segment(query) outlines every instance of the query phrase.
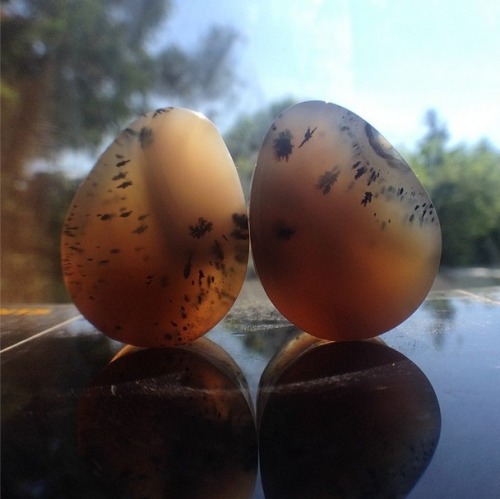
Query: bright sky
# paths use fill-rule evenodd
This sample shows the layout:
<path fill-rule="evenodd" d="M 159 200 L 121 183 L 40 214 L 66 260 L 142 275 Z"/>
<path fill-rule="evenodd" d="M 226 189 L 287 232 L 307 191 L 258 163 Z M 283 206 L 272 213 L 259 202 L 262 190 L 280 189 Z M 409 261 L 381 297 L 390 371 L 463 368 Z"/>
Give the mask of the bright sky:
<path fill-rule="evenodd" d="M 176 0 L 174 10 L 168 24 L 168 30 L 182 46 L 188 48 L 213 24 L 233 25 L 242 35 L 234 58 L 246 83 L 240 94 L 240 105 L 250 112 L 284 96 L 292 96 L 300 100 L 317 99 L 331 101 L 351 109 L 372 124 L 395 145 L 411 149 L 424 132 L 423 118 L 428 108 L 435 108 L 448 127 L 453 142 L 473 143 L 484 137 L 500 148 L 500 2 L 493 0 L 301 0 L 220 0 L 212 2 L 201 0 Z"/>

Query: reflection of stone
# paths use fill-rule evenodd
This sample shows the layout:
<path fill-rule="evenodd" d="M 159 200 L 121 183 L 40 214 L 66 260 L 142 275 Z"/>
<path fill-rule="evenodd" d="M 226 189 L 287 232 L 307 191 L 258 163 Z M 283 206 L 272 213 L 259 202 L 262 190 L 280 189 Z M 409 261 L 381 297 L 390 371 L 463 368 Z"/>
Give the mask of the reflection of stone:
<path fill-rule="evenodd" d="M 253 413 L 246 384 L 237 365 L 222 349 L 207 339 L 202 338 L 185 347 L 154 349 L 126 348 L 88 385 L 80 399 L 77 416 L 77 438 L 80 451 L 102 483 L 104 490 L 111 491 L 113 497 L 166 497 L 173 498 L 252 497 L 256 477 L 257 457 L 257 441 Z"/>
<path fill-rule="evenodd" d="M 288 499 L 310 497 L 319 498 L 342 497 L 403 497 L 411 490 L 431 460 L 439 438 L 441 420 L 439 405 L 432 386 L 419 368 L 403 355 L 378 341 L 350 342 L 339 343 L 316 340 L 303 333 L 288 344 L 269 364 L 262 376 L 259 391 L 258 404 L 261 474 L 266 498 L 284 497 Z"/>

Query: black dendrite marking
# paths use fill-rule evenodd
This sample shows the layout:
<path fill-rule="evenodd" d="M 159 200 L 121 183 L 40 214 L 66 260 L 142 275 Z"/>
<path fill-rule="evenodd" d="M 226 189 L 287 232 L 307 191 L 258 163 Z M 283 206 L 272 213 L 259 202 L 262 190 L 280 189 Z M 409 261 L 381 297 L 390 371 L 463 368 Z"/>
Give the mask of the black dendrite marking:
<path fill-rule="evenodd" d="M 203 237 L 206 233 L 210 232 L 213 228 L 213 223 L 209 221 L 202 217 L 199 217 L 197 225 L 191 225 L 188 227 L 189 233 L 193 238 L 199 239 Z"/>
<path fill-rule="evenodd" d="M 181 306 L 180 309 L 180 314 L 183 319 L 186 319 L 188 316 L 186 309 L 184 306 Z"/>
<path fill-rule="evenodd" d="M 115 181 L 126 178 L 128 172 L 121 172 L 111 178 L 113 179 L 111 180 Z"/>
<path fill-rule="evenodd" d="M 103 221 L 107 221 L 111 220 L 114 216 L 115 215 L 108 213 L 104 213 L 106 214 L 97 214 L 97 218 L 98 217 Z"/>
<path fill-rule="evenodd" d="M 202 290 L 201 288 L 196 296 L 196 301 L 198 305 L 200 305 L 207 299 L 208 295 L 208 294 L 207 290 L 206 290 L 202 288 Z"/>
<path fill-rule="evenodd" d="M 119 216 L 123 218 L 125 218 L 131 215 L 133 212 L 132 210 L 128 211 L 125 210 L 127 209 L 122 209 L 120 214 Z"/>
<path fill-rule="evenodd" d="M 359 168 L 358 166 L 354 179 L 355 177 L 355 180 L 359 179 L 362 176 L 367 172 L 367 167 L 365 166 L 360 166 Z"/>
<path fill-rule="evenodd" d="M 154 138 L 154 134 L 152 129 L 147 127 L 142 127 L 139 134 L 139 139 L 141 146 L 143 149 L 149 146 L 153 143 Z"/>
<path fill-rule="evenodd" d="M 202 284 L 202 281 L 205 276 L 203 272 L 203 270 L 199 270 L 198 273 L 198 284 L 201 288 Z"/>
<path fill-rule="evenodd" d="M 133 136 L 137 136 L 138 134 L 139 133 L 135 130 L 131 128 L 127 128 L 123 131 L 129 135 Z"/>
<path fill-rule="evenodd" d="M 321 189 L 324 195 L 328 194 L 334 184 L 338 179 L 340 172 L 339 166 L 335 166 L 332 170 L 324 172 L 319 178 L 317 184 L 316 184 L 319 189 Z"/>
<path fill-rule="evenodd" d="M 142 224 L 140 225 L 131 232 L 137 234 L 139 235 L 143 233 L 148 229 L 148 225 Z"/>
<path fill-rule="evenodd" d="M 64 234 L 69 237 L 76 237 L 75 231 L 79 229 L 79 227 L 77 226 L 65 226 L 64 230 Z"/>
<path fill-rule="evenodd" d="M 133 185 L 132 181 L 127 181 L 123 182 L 115 188 L 120 189 L 124 189 L 132 185 Z"/>
<path fill-rule="evenodd" d="M 277 238 L 280 239 L 285 240 L 289 240 L 293 237 L 296 232 L 296 229 L 287 224 L 283 221 L 278 221 L 275 225 L 275 233 Z"/>
<path fill-rule="evenodd" d="M 211 248 L 212 253 L 216 258 L 218 260 L 222 261 L 224 258 L 224 252 L 220 243 L 216 240 L 215 240 Z"/>
<path fill-rule="evenodd" d="M 374 182 L 378 179 L 379 175 L 379 172 L 376 172 L 372 167 L 370 170 L 370 176 L 367 182 L 367 185 L 370 186 L 372 182 Z"/>
<path fill-rule="evenodd" d="M 153 115 L 153 119 L 154 118 L 159 115 L 171 111 L 169 110 L 173 109 L 172 107 L 168 107 L 166 108 L 160 108 L 156 109 Z"/>
<path fill-rule="evenodd" d="M 126 160 L 122 160 L 118 162 L 117 162 L 115 166 L 117 167 L 121 167 L 125 165 L 131 161 L 132 160 L 128 159 Z"/>
<path fill-rule="evenodd" d="M 317 127 L 315 127 L 312 131 L 310 127 L 308 127 L 306 133 L 305 131 L 303 142 L 302 140 L 301 144 L 297 147 L 300 148 L 312 138 L 315 131 L 316 131 Z"/>
<path fill-rule="evenodd" d="M 232 216 L 233 223 L 235 227 L 231 233 L 231 237 L 237 240 L 248 240 L 249 237 L 248 232 L 248 219 L 247 214 L 243 213 L 244 214 L 233 213 Z"/>
<path fill-rule="evenodd" d="M 365 192 L 365 195 L 362 201 L 361 202 L 362 205 L 366 207 L 368 203 L 370 203 L 372 200 L 372 196 L 374 195 L 370 192 Z"/>
<path fill-rule="evenodd" d="M 183 275 L 185 279 L 188 279 L 191 273 L 192 265 L 192 260 L 193 256 L 194 255 L 190 254 L 186 263 L 183 269 Z"/>
<path fill-rule="evenodd" d="M 289 129 L 287 129 L 279 133 L 278 138 L 274 139 L 273 145 L 276 159 L 279 161 L 284 158 L 287 162 L 292 153 L 293 145 L 291 142 L 293 136 Z"/>

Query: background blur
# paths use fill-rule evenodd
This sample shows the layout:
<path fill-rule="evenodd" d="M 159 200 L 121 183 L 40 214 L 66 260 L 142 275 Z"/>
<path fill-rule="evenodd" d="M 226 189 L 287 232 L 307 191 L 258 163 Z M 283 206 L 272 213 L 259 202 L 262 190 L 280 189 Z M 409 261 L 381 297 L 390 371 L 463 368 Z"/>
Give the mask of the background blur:
<path fill-rule="evenodd" d="M 443 269 L 481 268 L 499 272 L 500 264 L 500 32 L 500 3 L 483 0 L 452 2 L 381 0 L 290 1 L 278 0 L 234 1 L 168 0 L 1 0 L 1 212 L 2 220 L 1 277 L 1 303 L 68 301 L 59 265 L 59 238 L 64 216 L 75 190 L 114 135 L 139 113 L 165 105 L 177 105 L 199 110 L 211 118 L 222 132 L 247 191 L 260 142 L 275 115 L 296 101 L 312 99 L 327 100 L 345 106 L 368 121 L 402 152 L 431 195 L 439 215 L 443 232 Z"/>

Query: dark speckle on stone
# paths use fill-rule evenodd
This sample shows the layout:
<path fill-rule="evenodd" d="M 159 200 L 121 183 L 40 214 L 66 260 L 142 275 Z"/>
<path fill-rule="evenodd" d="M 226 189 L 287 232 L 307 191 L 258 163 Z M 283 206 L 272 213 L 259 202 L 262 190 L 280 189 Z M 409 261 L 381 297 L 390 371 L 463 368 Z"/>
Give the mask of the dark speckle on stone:
<path fill-rule="evenodd" d="M 275 233 L 277 238 L 281 240 L 289 240 L 295 235 L 296 231 L 297 230 L 287 224 L 283 221 L 278 221 L 275 226 Z"/>
<path fill-rule="evenodd" d="M 290 130 L 287 129 L 279 133 L 278 138 L 274 139 L 273 145 L 275 156 L 278 161 L 284 159 L 288 162 L 289 157 L 292 153 L 293 147 L 294 147 L 292 143 L 293 136 Z"/>
<path fill-rule="evenodd" d="M 319 178 L 316 185 L 322 192 L 324 195 L 328 194 L 331 190 L 332 186 L 334 185 L 338 178 L 340 173 L 340 170 L 338 166 L 336 166 L 330 170 L 323 173 Z"/>
<path fill-rule="evenodd" d="M 188 279 L 191 273 L 192 263 L 192 255 L 189 255 L 188 259 L 184 267 L 183 271 L 183 275 L 185 279 Z"/>
<path fill-rule="evenodd" d="M 154 140 L 154 136 L 152 128 L 144 127 L 140 130 L 139 136 L 139 140 L 142 148 L 144 149 L 148 147 L 152 144 Z"/>
<path fill-rule="evenodd" d="M 368 203 L 370 203 L 372 199 L 372 195 L 373 196 L 371 192 L 365 192 L 365 195 L 362 201 L 361 202 L 362 205 L 366 207 Z"/>

